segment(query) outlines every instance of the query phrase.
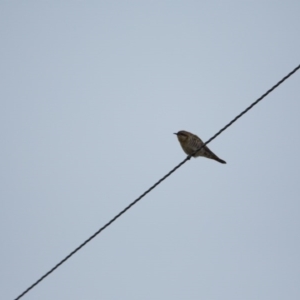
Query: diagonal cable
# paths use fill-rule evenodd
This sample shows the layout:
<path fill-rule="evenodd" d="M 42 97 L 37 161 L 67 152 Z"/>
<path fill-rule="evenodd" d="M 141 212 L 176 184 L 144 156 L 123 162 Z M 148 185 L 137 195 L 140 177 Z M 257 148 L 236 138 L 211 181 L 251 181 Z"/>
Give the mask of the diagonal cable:
<path fill-rule="evenodd" d="M 37 285 L 66 261 L 78 251 L 110 225 L 115 221 L 128 210 L 145 196 L 174 172 L 189 160 L 192 156 L 194 154 L 200 150 L 218 136 L 235 122 L 246 113 L 262 100 L 280 85 L 287 79 L 300 69 L 300 64 L 297 67 L 284 77 L 271 88 L 249 106 L 232 120 L 220 130 L 213 136 L 191 155 L 187 156 L 183 161 L 176 166 L 147 190 L 131 203 L 102 227 L 80 245 L 69 254 L 46 273 L 30 286 L 16 298 L 13 300 L 17 300 L 22 297 Z"/>

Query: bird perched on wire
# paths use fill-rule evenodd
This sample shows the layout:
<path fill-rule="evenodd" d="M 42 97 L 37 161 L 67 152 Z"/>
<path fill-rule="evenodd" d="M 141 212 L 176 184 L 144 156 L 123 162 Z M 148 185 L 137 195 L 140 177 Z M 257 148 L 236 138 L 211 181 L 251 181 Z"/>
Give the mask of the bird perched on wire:
<path fill-rule="evenodd" d="M 198 136 L 186 131 L 182 130 L 173 134 L 177 135 L 177 137 L 179 141 L 182 148 L 187 155 L 191 155 L 204 144 L 203 142 Z M 223 164 L 226 164 L 226 162 L 217 156 L 206 146 L 204 146 L 204 147 L 193 155 L 193 157 L 197 157 L 201 156 L 215 160 Z"/>

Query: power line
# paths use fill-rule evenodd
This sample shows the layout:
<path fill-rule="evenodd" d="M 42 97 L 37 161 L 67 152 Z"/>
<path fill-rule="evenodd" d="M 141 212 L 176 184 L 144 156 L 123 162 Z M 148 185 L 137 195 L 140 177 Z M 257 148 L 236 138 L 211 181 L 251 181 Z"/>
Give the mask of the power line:
<path fill-rule="evenodd" d="M 241 117 L 267 96 L 270 93 L 274 90 L 293 74 L 300 69 L 300 64 L 297 67 L 284 77 L 277 83 L 254 102 L 231 121 L 220 130 L 191 155 L 187 156 L 183 161 L 176 166 L 147 190 L 130 204 L 108 222 L 79 246 L 69 254 L 51 269 L 30 286 L 16 298 L 13 300 L 17 300 L 22 297 L 37 285 L 66 261 L 78 251 L 99 234 L 116 220 L 134 205 L 174 172 L 184 164 L 197 152 L 213 140 L 229 127 Z"/>

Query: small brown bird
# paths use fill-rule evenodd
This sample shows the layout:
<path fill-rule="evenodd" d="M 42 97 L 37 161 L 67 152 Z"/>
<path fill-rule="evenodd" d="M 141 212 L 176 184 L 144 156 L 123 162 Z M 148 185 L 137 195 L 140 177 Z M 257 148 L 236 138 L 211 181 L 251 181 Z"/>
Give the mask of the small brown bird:
<path fill-rule="evenodd" d="M 182 130 L 173 134 L 177 135 L 177 137 L 179 141 L 182 148 L 187 155 L 191 155 L 192 154 L 204 144 L 202 140 L 197 136 L 189 132 Z M 205 146 L 199 151 L 192 156 L 195 157 L 203 156 L 207 158 L 213 159 L 221 163 L 226 164 L 226 162 L 218 157 L 206 146 Z"/>

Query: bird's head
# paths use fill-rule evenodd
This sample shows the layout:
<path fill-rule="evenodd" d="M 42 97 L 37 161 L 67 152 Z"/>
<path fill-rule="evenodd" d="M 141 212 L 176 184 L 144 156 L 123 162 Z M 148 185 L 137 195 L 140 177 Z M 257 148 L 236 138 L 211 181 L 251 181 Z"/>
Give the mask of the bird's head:
<path fill-rule="evenodd" d="M 180 143 L 181 141 L 181 143 L 187 140 L 188 138 L 188 132 L 181 130 L 183 131 L 178 131 L 178 132 L 173 134 L 177 135 L 177 137 Z"/>

